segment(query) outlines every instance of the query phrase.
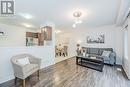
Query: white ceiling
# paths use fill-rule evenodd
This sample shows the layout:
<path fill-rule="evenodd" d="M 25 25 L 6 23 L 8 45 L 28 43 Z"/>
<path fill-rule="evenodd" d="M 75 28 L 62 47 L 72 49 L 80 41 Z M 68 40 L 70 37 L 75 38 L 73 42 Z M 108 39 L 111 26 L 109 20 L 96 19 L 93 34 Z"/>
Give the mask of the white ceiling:
<path fill-rule="evenodd" d="M 72 16 L 74 11 L 77 9 L 81 10 L 82 14 L 83 14 L 82 17 L 83 23 L 78 26 L 78 27 L 83 28 L 90 27 L 94 27 L 108 25 L 112 25 L 116 23 L 117 18 L 120 6 L 120 1 L 122 0 L 15 0 L 15 16 L 9 18 L 1 17 L 0 20 L 1 23 L 12 24 L 16 25 L 21 26 L 21 23 L 25 23 L 32 24 L 34 29 L 38 29 L 40 26 L 41 25 L 48 21 L 51 22 L 55 23 L 57 29 L 71 29 L 74 22 L 73 23 L 73 18 Z M 18 15 L 20 13 L 27 13 L 32 15 L 33 16 L 32 19 L 26 19 Z"/>

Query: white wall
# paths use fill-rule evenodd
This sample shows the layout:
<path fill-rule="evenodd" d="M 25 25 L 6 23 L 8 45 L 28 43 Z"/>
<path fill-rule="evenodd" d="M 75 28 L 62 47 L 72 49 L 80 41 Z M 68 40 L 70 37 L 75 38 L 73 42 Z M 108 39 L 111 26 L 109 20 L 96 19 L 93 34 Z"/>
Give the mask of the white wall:
<path fill-rule="evenodd" d="M 42 68 L 43 68 L 47 66 L 51 65 L 55 63 L 55 52 L 54 48 L 55 44 L 55 38 L 54 27 L 53 30 L 53 39 L 52 44 L 53 42 L 52 46 L 43 46 L 27 47 L 22 45 L 26 43 L 24 43 L 20 44 L 22 42 L 24 42 L 23 35 L 24 37 L 25 31 L 26 29 L 21 28 L 19 27 L 6 25 L 2 25 L 2 28 L 7 30 L 8 29 L 10 31 L 14 31 L 13 34 L 12 38 L 16 38 L 15 40 L 11 40 L 10 42 L 14 41 L 13 42 L 15 43 L 11 44 L 10 45 L 10 46 L 2 47 L 0 46 L 0 83 L 2 83 L 6 81 L 10 80 L 14 78 L 12 66 L 10 62 L 10 58 L 15 55 L 23 53 L 28 53 L 33 55 L 42 59 L 41 69 Z M 7 38 L 9 34 L 7 32 L 7 37 L 4 37 L 5 40 Z M 4 44 L 0 44 L 1 45 L 5 45 Z M 17 38 L 21 38 L 19 39 L 21 40 L 18 39 Z M 12 44 L 16 43 L 15 44 L 15 45 Z M 19 44 L 19 40 L 20 42 Z M 16 44 L 17 42 L 17 46 Z"/>
<path fill-rule="evenodd" d="M 0 31 L 4 32 L 4 35 L 2 36 L 0 36 L 0 47 L 1 47 L 5 46 L 3 47 L 10 46 L 25 46 L 26 44 L 26 32 L 25 34 L 26 30 L 25 28 L 22 28 L 14 26 L 8 26 L 4 24 L 0 24 Z"/>
<path fill-rule="evenodd" d="M 81 41 L 81 46 L 90 47 L 97 47 L 101 48 L 99 47 L 106 48 L 113 48 L 114 50 L 115 52 L 116 50 L 117 56 L 117 64 L 122 64 L 122 43 L 123 35 L 122 31 L 120 27 L 117 27 L 113 25 L 111 26 L 106 26 L 95 28 L 78 29 L 73 29 L 73 32 L 59 35 L 59 37 L 66 36 L 70 38 L 69 43 L 69 55 L 74 56 L 76 55 L 76 46 L 77 42 Z M 101 34 L 105 34 L 105 44 L 87 44 L 86 41 L 86 37 L 90 35 L 99 35 Z"/>
<path fill-rule="evenodd" d="M 123 53 L 123 67 L 129 79 L 130 79 L 130 45 L 129 47 L 130 41 L 130 18 L 129 18 L 124 25 L 124 28 L 128 23 L 128 29 L 127 27 L 128 31 L 128 58 L 125 58 L 125 55 Z"/>
<path fill-rule="evenodd" d="M 128 66 L 128 71 L 127 69 L 128 73 L 129 80 L 130 78 L 130 18 L 129 16 L 128 25 L 128 63 L 125 65 Z"/>
<path fill-rule="evenodd" d="M 0 47 L 15 46 L 13 47 L 20 46 L 26 46 L 26 32 L 36 32 L 36 30 L 23 28 L 23 27 L 14 26 L 10 26 L 5 24 L 0 24 L 0 31 L 4 32 L 4 35 L 2 36 L 0 36 Z"/>

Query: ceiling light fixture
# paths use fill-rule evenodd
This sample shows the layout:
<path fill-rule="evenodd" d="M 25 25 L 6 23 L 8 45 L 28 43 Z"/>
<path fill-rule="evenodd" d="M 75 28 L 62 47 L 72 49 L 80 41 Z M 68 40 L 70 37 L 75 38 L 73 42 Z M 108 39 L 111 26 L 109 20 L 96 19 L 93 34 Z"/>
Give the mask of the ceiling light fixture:
<path fill-rule="evenodd" d="M 74 27 L 75 29 L 77 24 L 81 24 L 82 22 L 82 20 L 80 19 L 82 15 L 83 14 L 79 11 L 75 11 L 73 14 L 73 16 L 75 19 L 74 20 L 74 24 L 72 25 L 73 29 Z"/>
<path fill-rule="evenodd" d="M 32 25 L 26 23 L 22 23 L 22 25 L 28 28 L 33 27 Z"/>
<path fill-rule="evenodd" d="M 20 13 L 19 15 L 25 18 L 26 19 L 31 19 L 33 16 L 27 13 Z"/>

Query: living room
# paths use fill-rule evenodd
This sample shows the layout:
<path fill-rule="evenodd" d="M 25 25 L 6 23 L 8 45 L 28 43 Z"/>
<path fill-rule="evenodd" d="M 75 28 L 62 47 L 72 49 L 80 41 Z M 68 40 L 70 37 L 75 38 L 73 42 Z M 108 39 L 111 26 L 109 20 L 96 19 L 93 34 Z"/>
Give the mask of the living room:
<path fill-rule="evenodd" d="M 30 1 L 24 0 L 20 1 L 16 1 L 7 2 L 7 0 L 0 1 L 2 6 L 9 4 L 14 7 L 8 9 L 8 11 L 2 10 L 4 7 L 1 7 L 0 15 L 0 51 L 1 55 L 0 62 L 0 87 L 130 87 L 130 65 L 129 50 L 130 48 L 128 44 L 130 43 L 129 39 L 130 37 L 130 0 L 101 0 L 97 1 L 81 0 L 57 0 L 53 1 L 49 0 L 47 1 L 43 0 L 37 1 Z"/>

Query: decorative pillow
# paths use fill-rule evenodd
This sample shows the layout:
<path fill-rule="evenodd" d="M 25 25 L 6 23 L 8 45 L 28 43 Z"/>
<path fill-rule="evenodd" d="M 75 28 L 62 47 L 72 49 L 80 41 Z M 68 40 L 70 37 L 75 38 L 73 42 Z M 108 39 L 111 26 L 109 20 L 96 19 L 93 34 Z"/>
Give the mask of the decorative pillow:
<path fill-rule="evenodd" d="M 112 51 L 103 51 L 102 56 L 104 56 L 109 57 L 109 56 L 111 52 Z"/>
<path fill-rule="evenodd" d="M 17 59 L 17 62 L 22 65 L 24 66 L 25 65 L 30 64 L 28 57 L 24 57 L 26 58 Z"/>
<path fill-rule="evenodd" d="M 89 57 L 89 55 L 90 54 L 86 53 L 86 57 Z"/>

